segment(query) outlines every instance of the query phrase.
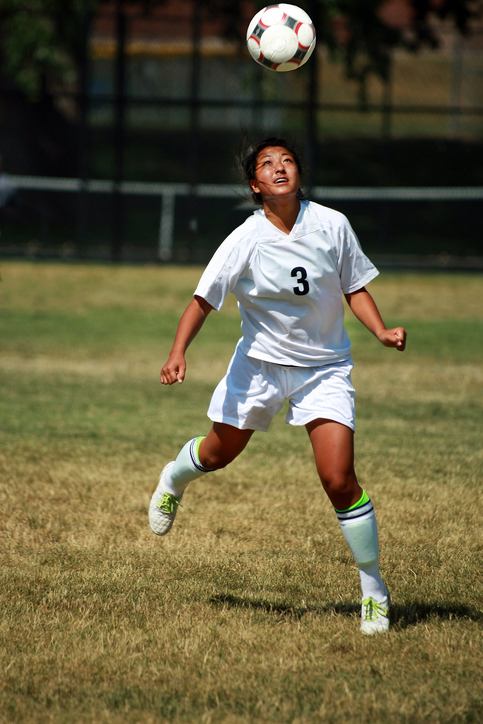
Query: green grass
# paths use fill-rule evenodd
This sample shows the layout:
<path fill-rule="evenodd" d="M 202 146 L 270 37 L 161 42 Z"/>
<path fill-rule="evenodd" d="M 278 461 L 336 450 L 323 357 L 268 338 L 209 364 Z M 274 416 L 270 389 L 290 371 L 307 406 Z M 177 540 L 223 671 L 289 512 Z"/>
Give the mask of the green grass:
<path fill-rule="evenodd" d="M 240 332 L 235 303 L 211 317 L 190 350 L 185 384 L 163 389 L 157 379 L 180 314 L 189 299 L 201 269 L 2 263 L 0 330 L 0 662 L 0 722 L 73 722 L 288 723 L 479 722 L 483 717 L 481 685 L 482 612 L 480 483 L 482 471 L 481 426 L 482 415 L 483 283 L 478 275 L 381 275 L 370 287 L 387 322 L 402 322 L 408 330 L 408 348 L 404 354 L 382 348 L 354 319 L 346 318 L 354 349 L 358 413 L 356 455 L 358 474 L 376 505 L 380 530 L 382 570 L 394 599 L 392 628 L 387 636 L 367 640 L 360 635 L 358 618 L 359 578 L 330 506 L 318 484 L 305 431 L 286 426 L 281 413 L 267 434 L 255 434 L 247 450 L 227 469 L 207 476 L 189 487 L 171 534 L 161 540 L 150 534 L 146 509 L 160 469 L 190 436 L 208 431 L 206 411 L 212 389 L 222 375 Z"/>

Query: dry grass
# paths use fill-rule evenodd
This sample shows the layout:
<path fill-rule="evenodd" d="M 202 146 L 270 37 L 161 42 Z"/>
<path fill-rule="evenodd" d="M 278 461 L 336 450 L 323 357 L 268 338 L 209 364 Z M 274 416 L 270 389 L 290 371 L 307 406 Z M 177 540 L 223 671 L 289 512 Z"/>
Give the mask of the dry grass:
<path fill-rule="evenodd" d="M 482 650 L 481 515 L 478 498 L 482 467 L 481 437 L 483 285 L 479 276 L 384 275 L 370 286 L 385 317 L 401 320 L 408 327 L 410 344 L 404 356 L 383 348 L 349 319 L 356 360 L 355 382 L 358 393 L 357 463 L 360 477 L 377 506 L 381 541 L 381 565 L 394 599 L 393 626 L 388 636 L 367 640 L 360 635 L 358 620 L 358 576 L 329 505 L 319 490 L 305 432 L 287 427 L 280 415 L 267 435 L 255 435 L 248 450 L 227 469 L 204 478 L 189 488 L 172 533 L 161 540 L 149 533 L 146 511 L 158 470 L 190 436 L 207 431 L 205 413 L 211 390 L 222 373 L 240 330 L 234 305 L 212 317 L 190 351 L 190 375 L 183 385 L 164 390 L 156 380 L 180 312 L 189 299 L 200 270 L 6 263 L 2 264 L 0 505 L 1 571 L 0 722 L 143 722 L 266 723 L 480 722 L 483 717 L 480 668 Z"/>

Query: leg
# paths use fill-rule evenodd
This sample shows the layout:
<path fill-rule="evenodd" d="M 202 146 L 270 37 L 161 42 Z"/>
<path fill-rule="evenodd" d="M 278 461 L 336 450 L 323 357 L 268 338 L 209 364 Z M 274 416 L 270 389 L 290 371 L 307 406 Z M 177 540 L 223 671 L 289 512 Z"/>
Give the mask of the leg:
<path fill-rule="evenodd" d="M 261 395 L 265 390 L 264 377 L 261 367 L 262 363 L 255 360 L 250 360 L 236 350 L 229 365 L 227 374 L 216 387 L 211 400 L 208 415 L 212 420 L 226 420 L 230 422 L 214 422 L 208 436 L 194 438 L 186 443 L 175 460 L 167 464 L 161 474 L 158 486 L 151 500 L 149 515 L 152 531 L 159 535 L 164 535 L 170 530 L 183 495 L 188 484 L 213 470 L 223 468 L 242 452 L 253 433 L 253 428 L 262 429 L 270 423 L 270 416 L 266 413 L 264 405 L 251 394 L 248 401 L 246 390 L 253 390 L 253 383 L 258 381 Z M 263 414 L 255 415 L 258 424 L 248 423 L 247 419 L 253 407 Z M 239 429 L 237 425 L 249 427 L 251 429 Z"/>
<path fill-rule="evenodd" d="M 323 419 L 317 419 L 306 425 L 314 453 L 317 470 L 322 484 L 333 506 L 339 510 L 344 510 L 355 504 L 361 497 L 363 492 L 358 483 L 354 468 L 354 458 L 353 431 L 348 427 L 335 421 Z"/>
<path fill-rule="evenodd" d="M 161 474 L 157 488 L 152 497 L 149 509 L 149 517 L 151 528 L 156 535 L 165 535 L 171 529 L 180 503 L 186 488 L 190 482 L 199 478 L 213 470 L 223 468 L 242 452 L 254 431 L 250 430 L 242 430 L 223 423 L 214 423 L 207 437 L 194 438 L 186 443 L 175 460 L 167 464 Z"/>
<path fill-rule="evenodd" d="M 223 468 L 242 452 L 254 431 L 250 430 L 241 430 L 230 425 L 215 422 L 207 436 L 192 439 L 183 447 L 173 465 L 166 471 L 164 489 L 179 499 L 189 483 L 211 471 Z"/>
<path fill-rule="evenodd" d="M 215 422 L 207 436 L 201 442 L 199 449 L 199 460 L 204 467 L 210 470 L 214 470 L 223 468 L 231 462 L 243 451 L 255 430 L 242 430 L 230 425 L 223 423 Z"/>
<path fill-rule="evenodd" d="M 373 506 L 368 496 L 359 486 L 354 469 L 353 433 L 351 429 L 334 421 L 318 419 L 308 424 L 307 428 L 314 451 L 317 469 L 323 486 L 336 511 L 343 534 L 350 548 L 359 569 L 362 590 L 361 629 L 364 633 L 371 634 L 386 631 L 389 625 L 388 611 L 389 605 L 389 595 L 380 575 L 378 559 L 379 547 L 377 525 Z"/>

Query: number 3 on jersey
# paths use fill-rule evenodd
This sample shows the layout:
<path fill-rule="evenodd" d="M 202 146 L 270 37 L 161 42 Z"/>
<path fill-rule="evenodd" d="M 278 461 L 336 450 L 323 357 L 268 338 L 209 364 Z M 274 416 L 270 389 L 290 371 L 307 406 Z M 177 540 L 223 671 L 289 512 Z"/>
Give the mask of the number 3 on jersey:
<path fill-rule="evenodd" d="M 295 294 L 300 296 L 308 294 L 309 290 L 309 284 L 307 280 L 307 270 L 303 267 L 295 267 L 291 272 L 291 276 L 296 278 L 298 285 L 299 286 L 293 287 L 293 291 Z"/>

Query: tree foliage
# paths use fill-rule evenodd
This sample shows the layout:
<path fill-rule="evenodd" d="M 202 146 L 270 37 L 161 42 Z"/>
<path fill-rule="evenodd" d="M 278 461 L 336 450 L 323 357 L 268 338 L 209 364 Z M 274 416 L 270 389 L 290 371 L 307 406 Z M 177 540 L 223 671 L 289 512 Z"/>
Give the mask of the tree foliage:
<path fill-rule="evenodd" d="M 374 75 L 387 82 L 390 75 L 392 51 L 398 47 L 414 53 L 425 47 L 433 49 L 439 47 L 440 40 L 434 19 L 449 20 L 463 35 L 469 32 L 471 20 L 481 15 L 481 3 L 474 0 L 317 0 L 322 16 L 321 26 L 324 30 L 324 39 L 331 50 L 344 56 L 347 77 L 359 81 L 361 102 L 366 100 L 366 84 L 369 76 Z"/>
<path fill-rule="evenodd" d="M 0 0 L 0 76 L 5 81 L 9 81 L 22 91 L 31 99 L 37 98 L 48 81 L 64 83 L 74 78 L 83 40 L 84 19 L 92 14 L 97 6 L 99 0 Z"/>

